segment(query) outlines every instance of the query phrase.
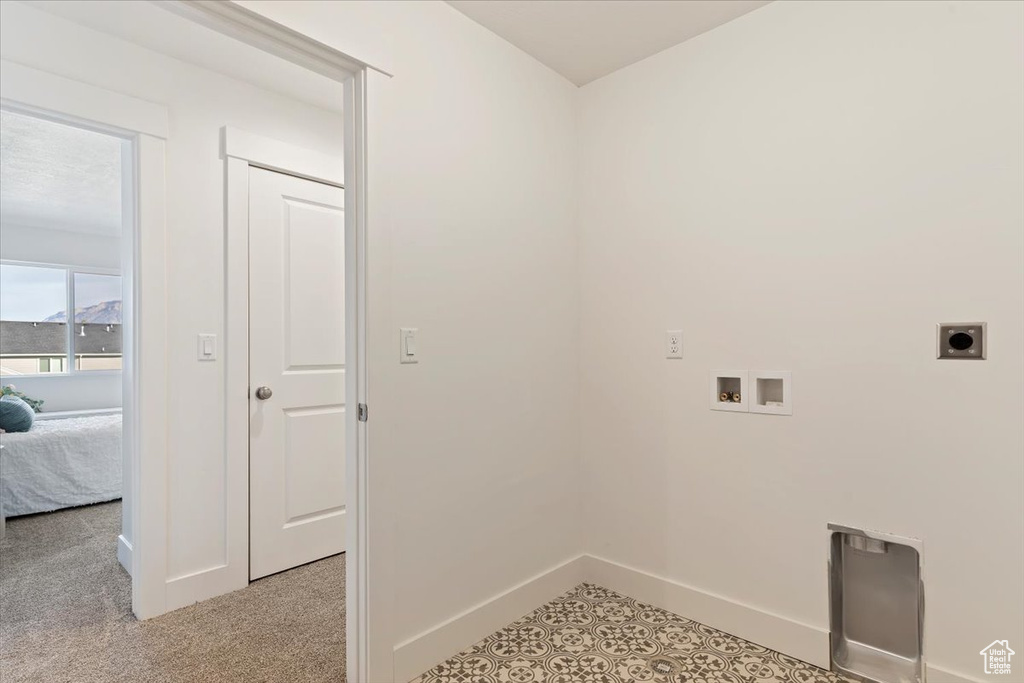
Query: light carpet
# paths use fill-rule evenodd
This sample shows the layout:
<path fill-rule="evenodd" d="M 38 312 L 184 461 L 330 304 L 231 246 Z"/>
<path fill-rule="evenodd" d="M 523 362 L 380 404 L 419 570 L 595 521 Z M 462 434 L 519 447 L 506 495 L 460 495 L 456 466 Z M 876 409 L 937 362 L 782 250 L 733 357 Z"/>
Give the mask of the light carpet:
<path fill-rule="evenodd" d="M 126 682 L 168 683 L 339 682 L 345 681 L 345 561 L 342 554 L 254 582 L 248 588 L 139 623 L 131 613 L 130 579 L 116 560 L 116 541 L 120 526 L 121 504 L 116 502 L 8 520 L 6 539 L 0 545 L 0 682 L 87 683 Z"/>

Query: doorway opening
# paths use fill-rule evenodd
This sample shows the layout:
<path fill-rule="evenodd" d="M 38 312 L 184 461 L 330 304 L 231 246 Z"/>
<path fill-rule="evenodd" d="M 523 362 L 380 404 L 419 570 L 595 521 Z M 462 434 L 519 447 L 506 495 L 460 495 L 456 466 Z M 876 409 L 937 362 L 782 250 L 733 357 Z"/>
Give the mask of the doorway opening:
<path fill-rule="evenodd" d="M 245 595 L 250 578 L 250 442 L 249 308 L 234 301 L 236 294 L 248 299 L 250 274 L 248 259 L 248 197 L 238 207 L 233 189 L 252 167 L 331 184 L 331 173 L 344 170 L 344 215 L 345 306 L 344 353 L 344 401 L 325 404 L 336 422 L 337 405 L 343 405 L 344 432 L 330 427 L 332 440 L 344 443 L 344 543 L 348 559 L 337 581 L 345 589 L 316 592 L 343 601 L 344 615 L 325 619 L 308 612 L 306 622 L 346 627 L 342 641 L 331 647 L 333 666 L 348 667 L 350 680 L 366 680 L 366 515 L 366 425 L 355 418 L 365 399 L 365 210 L 365 67 L 231 3 L 89 3 L 37 7 L 4 3 L 6 47 L 3 67 L 3 99 L 34 111 L 55 110 L 79 120 L 99 118 L 131 139 L 135 149 L 136 258 L 141 309 L 132 345 L 125 347 L 125 383 L 134 382 L 134 405 L 125 404 L 125 426 L 131 425 L 129 409 L 137 415 L 130 488 L 141 505 L 132 506 L 132 599 L 134 615 L 144 620 L 183 608 L 199 615 L 209 598 L 234 598 L 238 608 L 299 572 L 268 578 Z M 331 150 L 328 173 L 296 169 L 259 135 L 273 136 L 310 150 Z M 338 504 L 329 498 L 319 507 L 289 514 L 288 523 L 308 522 L 320 515 L 336 516 Z M 70 34 L 77 51 L 74 67 L 47 59 L 62 50 Z M 316 431 L 321 403 L 292 414 Z M 127 646 L 137 645 L 139 630 L 126 620 L 117 636 Z M 246 216 L 242 231 L 233 228 L 234 216 Z M 117 61 L 138 67 L 127 72 L 112 67 Z M 256 149 L 256 156 L 241 154 L 238 144 Z M 218 134 L 224 126 L 237 126 L 232 136 Z M 239 162 L 247 169 L 243 176 L 232 172 Z M 102 89 L 80 81 L 84 73 Z"/>
<path fill-rule="evenodd" d="M 18 629 L 20 621 L 69 599 L 94 618 L 131 614 L 131 428 L 123 409 L 133 398 L 125 393 L 125 349 L 132 346 L 132 326 L 124 323 L 134 304 L 130 287 L 134 266 L 131 251 L 134 229 L 134 152 L 132 139 L 57 116 L 5 106 L 0 113 L 0 387 L 0 560 L 3 570 L 4 629 Z"/>

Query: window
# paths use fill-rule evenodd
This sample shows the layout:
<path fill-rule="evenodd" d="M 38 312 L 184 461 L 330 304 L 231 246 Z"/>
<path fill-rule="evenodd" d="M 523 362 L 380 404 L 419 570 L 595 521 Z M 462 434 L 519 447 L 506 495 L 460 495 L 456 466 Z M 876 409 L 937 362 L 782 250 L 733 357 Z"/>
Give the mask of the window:
<path fill-rule="evenodd" d="M 0 376 L 65 373 L 94 370 L 119 370 L 121 366 L 121 278 L 117 275 L 99 273 L 58 266 L 0 263 Z M 68 322 L 68 310 L 75 310 L 72 322 Z"/>
<path fill-rule="evenodd" d="M 78 370 L 121 370 L 121 341 L 122 307 L 121 276 L 114 275 L 74 272 L 72 289 L 75 310 L 73 339 L 74 345 L 74 367 Z"/>
<path fill-rule="evenodd" d="M 0 375 L 11 375 L 61 373 L 67 371 L 68 342 L 67 315 L 68 295 L 67 270 L 55 268 L 2 264 L 0 268 Z"/>

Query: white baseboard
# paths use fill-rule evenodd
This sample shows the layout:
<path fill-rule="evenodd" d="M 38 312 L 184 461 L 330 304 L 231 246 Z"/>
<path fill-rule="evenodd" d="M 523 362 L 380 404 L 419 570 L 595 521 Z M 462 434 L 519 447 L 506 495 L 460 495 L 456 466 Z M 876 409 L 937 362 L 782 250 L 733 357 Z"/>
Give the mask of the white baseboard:
<path fill-rule="evenodd" d="M 582 582 L 593 583 L 826 669 L 830 667 L 828 630 L 800 622 L 685 585 L 678 582 L 608 560 L 588 555 L 581 555 L 536 576 L 394 647 L 394 681 L 408 681 L 521 617 Z M 980 679 L 930 665 L 926 668 L 928 683 L 985 683 Z"/>
<path fill-rule="evenodd" d="M 583 559 L 584 581 L 596 584 L 777 651 L 826 669 L 830 669 L 829 634 L 827 629 L 817 627 L 774 614 L 658 576 L 597 557 L 585 555 Z M 984 683 L 981 679 L 960 674 L 932 665 L 927 665 L 927 683 Z"/>
<path fill-rule="evenodd" d="M 938 667 L 927 665 L 927 683 L 984 683 L 984 679 L 957 673 Z"/>
<path fill-rule="evenodd" d="M 166 611 L 168 612 L 205 600 L 244 588 L 248 585 L 248 577 L 236 568 L 229 565 L 220 565 L 169 580 L 166 584 Z"/>
<path fill-rule="evenodd" d="M 434 666 L 571 589 L 583 581 L 583 557 L 575 557 L 451 618 L 435 627 L 401 643 L 394 648 L 394 680 L 401 682 L 409 681 Z"/>
<path fill-rule="evenodd" d="M 701 623 L 826 669 L 830 667 L 828 630 L 802 623 L 684 585 L 646 572 L 597 557 L 586 556 L 583 567 L 586 580 Z"/>
<path fill-rule="evenodd" d="M 117 543 L 117 559 L 126 572 L 131 576 L 132 572 L 132 545 L 123 535 L 119 535 Z"/>

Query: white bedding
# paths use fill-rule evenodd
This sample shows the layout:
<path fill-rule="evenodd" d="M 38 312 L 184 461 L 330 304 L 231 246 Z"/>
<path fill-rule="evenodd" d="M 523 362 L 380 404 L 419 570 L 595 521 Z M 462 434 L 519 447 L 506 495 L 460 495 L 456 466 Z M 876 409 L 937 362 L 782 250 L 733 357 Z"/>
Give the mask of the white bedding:
<path fill-rule="evenodd" d="M 122 495 L 121 414 L 103 414 L 89 416 L 36 420 L 29 433 L 0 433 L 0 502 L 4 516 L 9 517 L 119 499 Z"/>

